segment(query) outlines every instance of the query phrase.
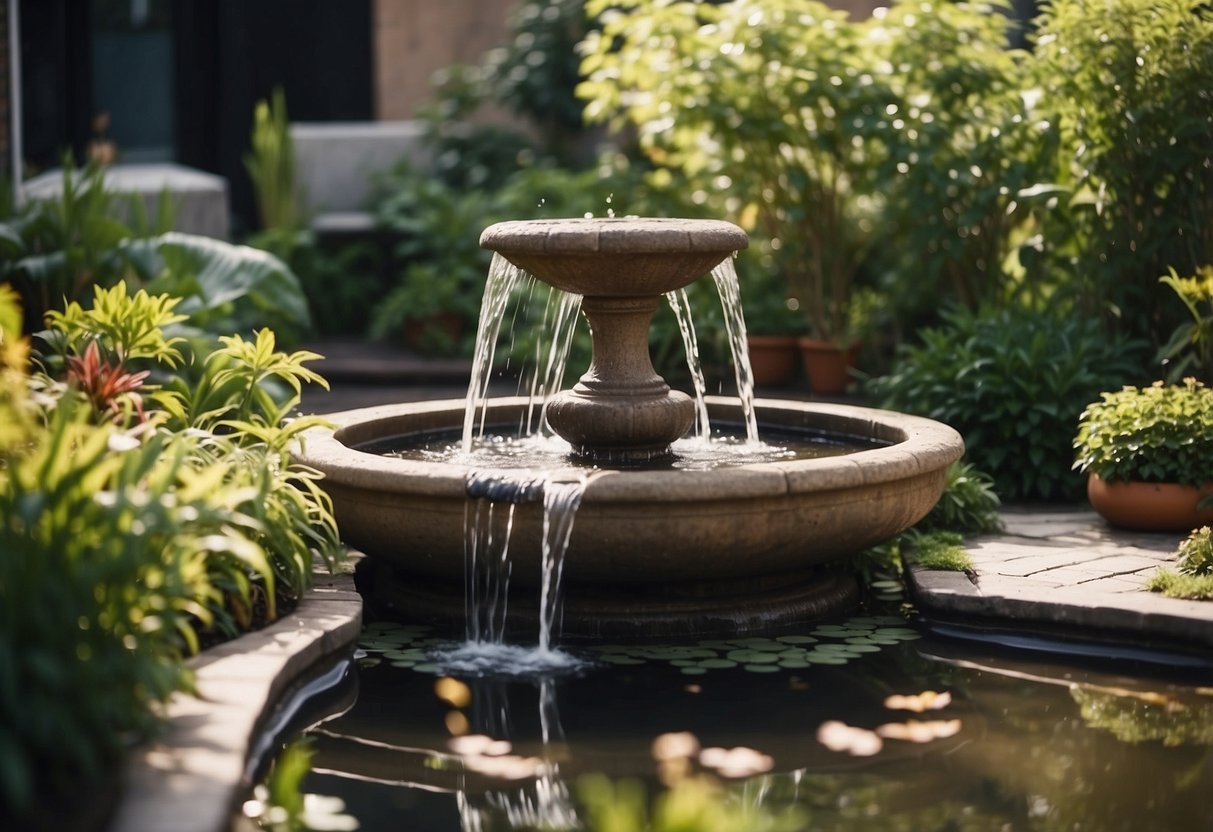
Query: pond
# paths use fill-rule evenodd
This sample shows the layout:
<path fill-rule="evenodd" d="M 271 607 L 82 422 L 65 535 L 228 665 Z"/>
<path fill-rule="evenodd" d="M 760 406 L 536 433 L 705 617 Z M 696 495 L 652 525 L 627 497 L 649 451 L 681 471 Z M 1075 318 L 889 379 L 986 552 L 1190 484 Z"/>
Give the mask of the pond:
<path fill-rule="evenodd" d="M 1065 664 L 938 636 L 899 615 L 876 614 L 746 638 L 695 641 L 674 645 L 600 645 L 575 651 L 586 662 L 581 671 L 547 678 L 476 678 L 445 675 L 430 659 L 442 643 L 421 626 L 368 624 L 358 653 L 355 704 L 305 732 L 315 754 L 303 791 L 340 797 L 362 830 L 435 830 L 605 829 L 607 805 L 617 816 L 613 832 L 674 827 L 642 826 L 643 802 L 629 803 L 642 787 L 649 800 L 669 790 L 717 819 L 714 828 L 844 830 L 1213 830 L 1213 691 L 1204 668 L 1158 676 L 1157 669 L 1121 662 L 1114 668 Z"/>

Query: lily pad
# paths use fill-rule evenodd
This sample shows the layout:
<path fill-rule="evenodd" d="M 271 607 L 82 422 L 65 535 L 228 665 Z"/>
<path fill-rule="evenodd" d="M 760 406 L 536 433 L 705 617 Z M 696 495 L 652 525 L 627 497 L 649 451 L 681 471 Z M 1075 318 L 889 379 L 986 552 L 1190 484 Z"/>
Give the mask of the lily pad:
<path fill-rule="evenodd" d="M 727 658 L 743 664 L 763 664 L 774 663 L 778 661 L 779 657 L 777 653 L 754 650 L 735 650 L 727 654 Z"/>
<path fill-rule="evenodd" d="M 812 636 L 806 635 L 789 635 L 779 637 L 775 640 L 781 643 L 788 644 L 810 644 L 817 643 L 818 639 Z"/>
<path fill-rule="evenodd" d="M 707 669 L 724 669 L 736 667 L 738 663 L 732 660 L 724 658 L 712 658 L 708 659 L 704 659 L 698 662 L 698 666 Z"/>
<path fill-rule="evenodd" d="M 747 664 L 743 666 L 746 671 L 754 673 L 771 673 L 778 672 L 782 669 L 778 665 L 770 664 Z"/>

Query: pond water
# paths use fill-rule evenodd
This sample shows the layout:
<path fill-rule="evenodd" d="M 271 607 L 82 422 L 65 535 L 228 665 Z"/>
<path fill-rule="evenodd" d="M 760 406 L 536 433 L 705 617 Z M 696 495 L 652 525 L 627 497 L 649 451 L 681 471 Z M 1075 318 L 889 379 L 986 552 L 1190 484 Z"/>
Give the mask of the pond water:
<path fill-rule="evenodd" d="M 714 811 L 740 813 L 737 829 L 874 830 L 1213 830 L 1213 688 L 1199 670 L 1165 680 L 1122 662 L 1115 670 L 1025 660 L 1025 655 L 934 636 L 899 615 L 875 614 L 735 640 L 716 639 L 673 645 L 602 645 L 573 651 L 586 663 L 579 672 L 539 678 L 480 678 L 450 674 L 432 659 L 445 644 L 420 626 L 369 624 L 359 652 L 354 706 L 306 732 L 315 754 L 304 791 L 341 797 L 363 831 L 435 830 L 603 829 L 602 805 L 626 806 L 629 789 L 642 787 L 650 799 L 672 787 L 685 799 L 708 778 L 722 785 Z M 620 822 L 614 832 L 649 828 Z M 761 826 L 773 817 L 785 825 Z"/>

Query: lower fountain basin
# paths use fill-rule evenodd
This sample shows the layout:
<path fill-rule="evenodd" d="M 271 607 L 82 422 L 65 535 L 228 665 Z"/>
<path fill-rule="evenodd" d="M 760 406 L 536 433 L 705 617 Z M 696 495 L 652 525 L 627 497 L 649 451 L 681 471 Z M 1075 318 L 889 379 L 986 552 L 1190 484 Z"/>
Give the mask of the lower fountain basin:
<path fill-rule="evenodd" d="M 831 434 L 886 444 L 842 456 L 743 465 L 712 470 L 593 470 L 588 477 L 565 560 L 565 635 L 650 634 L 665 637 L 679 633 L 735 632 L 835 610 L 854 599 L 854 588 L 834 575 L 823 577 L 817 566 L 861 551 L 908 528 L 928 513 L 944 490 L 947 465 L 963 455 L 963 442 L 956 430 L 931 420 L 862 407 L 760 399 L 756 404 L 760 427 Z M 372 560 L 376 583 L 395 586 L 379 599 L 402 612 L 438 618 L 448 606 L 451 619 L 461 621 L 468 466 L 384 457 L 356 448 L 394 436 L 453 428 L 463 423 L 463 400 L 391 405 L 328 415 L 336 429 L 311 429 L 296 460 L 321 471 L 344 540 Z M 511 616 L 525 622 L 540 581 L 542 506 L 533 502 L 516 506 L 510 545 Z M 493 399 L 487 410 L 487 424 L 520 424 L 527 410 L 526 398 Z M 708 398 L 713 422 L 742 420 L 736 400 Z M 568 477 L 585 473 L 570 466 Z"/>

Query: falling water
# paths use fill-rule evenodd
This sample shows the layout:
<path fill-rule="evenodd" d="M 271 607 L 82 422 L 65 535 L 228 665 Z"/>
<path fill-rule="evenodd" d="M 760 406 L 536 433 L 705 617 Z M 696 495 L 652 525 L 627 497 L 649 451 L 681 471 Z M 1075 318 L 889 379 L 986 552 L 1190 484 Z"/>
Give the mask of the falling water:
<path fill-rule="evenodd" d="M 498 473 L 473 472 L 468 479 L 467 487 L 468 500 L 465 506 L 465 636 L 471 643 L 499 643 L 503 640 L 508 606 L 509 583 L 512 567 L 509 557 L 509 548 L 517 503 L 538 500 L 543 488 L 543 479 L 511 477 Z"/>
<path fill-rule="evenodd" d="M 550 311 L 552 322 L 550 327 L 545 325 L 541 331 L 551 333 L 546 361 L 537 361 L 537 366 L 542 368 L 542 373 L 537 371 L 531 393 L 532 400 L 541 402 L 537 425 L 528 425 L 529 432 L 540 432 L 545 429 L 547 408 L 550 399 L 560 389 L 577 324 L 582 299 L 580 295 L 564 292 L 552 287 L 545 310 L 544 323 L 547 324 Z M 542 349 L 543 343 L 541 339 L 537 345 L 537 351 Z"/>
<path fill-rule="evenodd" d="M 539 650 L 543 654 L 552 651 L 554 634 L 558 630 L 562 608 L 560 589 L 565 554 L 567 550 L 577 509 L 586 486 L 586 477 L 582 476 L 574 479 L 559 481 L 550 478 L 544 485 L 543 519 L 542 582 L 541 586 Z"/>
<path fill-rule="evenodd" d="M 675 316 L 683 343 L 688 367 L 695 393 L 696 412 L 695 435 L 701 440 L 708 440 L 711 434 L 709 418 L 706 403 L 706 384 L 702 368 L 696 333 L 694 328 L 688 296 L 685 287 L 666 294 L 667 300 Z"/>
<path fill-rule="evenodd" d="M 467 647 L 444 657 L 449 666 L 471 672 L 500 672 L 504 660 L 517 673 L 560 666 L 568 657 L 553 648 L 562 615 L 561 578 L 574 520 L 587 480 L 586 475 L 560 478 L 532 472 L 476 472 L 469 476 L 465 539 Z M 524 654 L 512 653 L 508 658 L 483 648 L 519 649 L 503 646 L 511 570 L 509 544 L 517 503 L 543 500 L 543 540 L 538 647 Z M 499 255 L 494 255 L 485 289 L 467 397 L 461 447 L 463 454 L 471 454 L 476 441 L 484 438 L 489 386 L 499 332 L 512 299 L 523 293 L 528 300 L 535 290 L 535 280 Z M 551 337 L 536 347 L 537 366 L 530 382 L 529 399 L 540 409 L 536 420 L 532 406 L 525 427 L 529 436 L 543 432 L 548 401 L 561 385 L 582 298 L 552 288 L 542 315 L 542 331 Z M 753 385 L 737 277 L 731 258 L 711 272 L 720 296 L 735 368 L 737 387 L 746 426 L 746 444 L 758 444 Z M 666 296 L 676 317 L 696 395 L 696 433 L 701 441 L 711 438 L 705 397 L 706 387 L 686 290 L 681 289 Z"/>
<path fill-rule="evenodd" d="M 732 355 L 738 393 L 745 421 L 747 443 L 758 443 L 758 432 L 754 398 L 754 389 L 752 371 L 748 351 L 746 328 L 742 310 L 738 278 L 732 258 L 727 258 L 710 272 L 721 300 Z"/>
<path fill-rule="evenodd" d="M 498 254 L 493 254 L 482 302 L 474 351 L 472 371 L 467 394 L 462 439 L 462 448 L 465 453 L 470 452 L 475 438 L 477 414 L 480 414 L 479 436 L 483 436 L 484 416 L 488 403 L 488 389 L 499 331 L 509 299 L 526 273 Z"/>

